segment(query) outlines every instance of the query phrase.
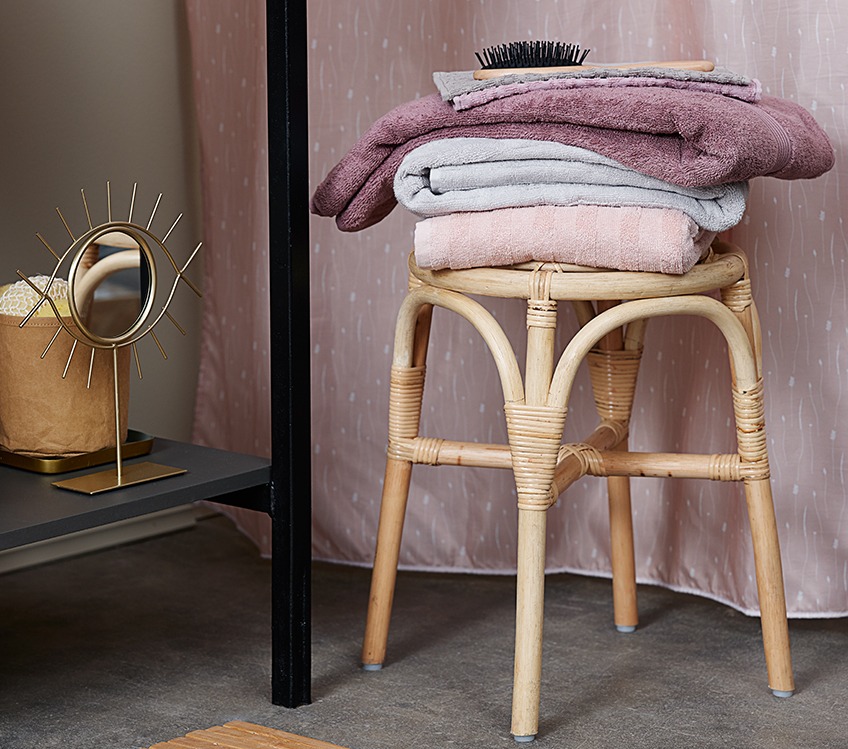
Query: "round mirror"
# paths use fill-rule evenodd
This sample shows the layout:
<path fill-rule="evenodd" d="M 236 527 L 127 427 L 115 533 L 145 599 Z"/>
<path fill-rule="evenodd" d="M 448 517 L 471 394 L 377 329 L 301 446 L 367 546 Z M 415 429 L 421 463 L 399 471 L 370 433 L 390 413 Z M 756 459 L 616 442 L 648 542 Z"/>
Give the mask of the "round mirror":
<path fill-rule="evenodd" d="M 144 324 L 150 313 L 156 289 L 155 261 L 146 238 L 137 226 L 123 225 L 116 229 L 114 225 L 93 229 L 75 242 L 69 274 L 69 297 L 71 316 L 80 333 L 91 342 L 105 346 L 120 345 L 131 340 Z"/>

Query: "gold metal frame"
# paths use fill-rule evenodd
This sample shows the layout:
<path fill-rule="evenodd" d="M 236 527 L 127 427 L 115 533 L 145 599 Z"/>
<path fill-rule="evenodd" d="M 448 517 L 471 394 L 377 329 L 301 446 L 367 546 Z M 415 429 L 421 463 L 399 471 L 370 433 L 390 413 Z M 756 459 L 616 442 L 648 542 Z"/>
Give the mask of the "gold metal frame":
<path fill-rule="evenodd" d="M 91 348 L 88 388 L 96 350 L 111 350 L 114 387 L 116 468 L 54 483 L 57 487 L 92 494 L 182 473 L 186 470 L 150 463 L 142 463 L 124 468 L 120 423 L 121 405 L 120 401 L 117 351 L 124 346 L 132 346 L 139 378 L 141 374 L 140 360 L 136 343 L 149 333 L 163 357 L 167 356 L 153 329 L 165 315 L 184 336 L 185 331 L 167 310 L 181 280 L 200 298 L 203 293 L 184 275 L 203 243 L 198 244 L 182 267 L 177 264 L 165 243 L 181 218 L 179 214 L 161 241 L 150 229 L 162 196 L 158 196 L 146 226 L 133 223 L 133 212 L 138 184 L 133 185 L 128 220 L 115 222 L 112 217 L 111 185 L 107 182 L 108 222 L 93 226 L 84 190 L 81 194 L 89 229 L 79 237 L 75 237 L 60 210 L 56 210 L 72 242 L 60 256 L 39 234 L 35 234 L 56 260 L 56 265 L 44 289 L 39 289 L 18 269 L 17 274 L 38 294 L 38 300 L 19 325 L 24 327 L 44 302 L 48 303 L 58 323 L 57 329 L 41 357 L 45 356 L 63 329 L 74 340 L 65 374 L 79 342 Z M 115 232 L 129 236 L 139 247 L 140 257 L 147 265 L 148 286 L 145 300 L 137 318 L 129 328 L 115 336 L 102 336 L 89 329 L 76 304 L 74 289 L 83 255 L 101 236 Z M 70 315 L 73 327 L 63 319 L 49 293 L 61 267 L 71 257 L 68 275 Z M 175 278 L 161 309 L 154 315 L 158 285 L 157 265 L 152 247 L 161 251 L 175 273 Z"/>
<path fill-rule="evenodd" d="M 71 318 L 87 344 L 99 348 L 112 348 L 132 343 L 141 338 L 147 331 L 136 337 L 136 333 L 141 329 L 151 312 L 157 289 L 157 276 L 155 259 L 148 243 L 139 227 L 132 224 L 121 222 L 112 222 L 88 231 L 71 246 L 69 253 L 73 258 L 69 269 L 68 282 L 70 290 L 75 288 L 75 283 L 83 257 L 88 249 L 99 238 L 114 231 L 120 232 L 130 237 L 138 244 L 141 257 L 147 264 L 149 275 L 149 282 L 144 305 L 134 323 L 120 335 L 107 337 L 101 336 L 88 329 L 78 308 L 74 292 L 69 294 L 69 306 Z M 165 250 L 164 246 L 160 244 L 161 249 Z"/>

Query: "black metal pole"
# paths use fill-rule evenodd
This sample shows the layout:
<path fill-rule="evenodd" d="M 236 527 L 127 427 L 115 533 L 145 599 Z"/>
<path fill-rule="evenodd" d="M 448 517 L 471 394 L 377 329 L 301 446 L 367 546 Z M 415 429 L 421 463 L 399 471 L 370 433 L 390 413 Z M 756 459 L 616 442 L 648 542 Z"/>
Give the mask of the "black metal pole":
<path fill-rule="evenodd" d="M 272 564 L 272 703 L 291 707 L 310 702 L 311 660 L 311 469 L 308 178 L 307 41 L 306 0 L 266 0 L 268 85 L 268 126 L 270 247 L 272 460 L 271 474 Z"/>

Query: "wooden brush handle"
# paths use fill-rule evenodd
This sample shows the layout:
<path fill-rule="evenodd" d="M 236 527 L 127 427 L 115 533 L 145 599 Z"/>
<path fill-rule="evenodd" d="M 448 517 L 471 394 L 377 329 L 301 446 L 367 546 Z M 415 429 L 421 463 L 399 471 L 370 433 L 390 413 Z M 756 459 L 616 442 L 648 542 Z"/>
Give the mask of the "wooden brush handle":
<path fill-rule="evenodd" d="M 715 70 L 715 65 L 712 61 L 704 60 L 686 60 L 682 61 L 654 61 L 629 63 L 606 65 L 589 65 L 584 67 L 623 69 L 650 67 L 670 68 L 709 72 Z"/>
<path fill-rule="evenodd" d="M 602 65 L 583 65 L 552 67 L 517 68 L 481 69 L 472 73 L 475 80 L 487 80 L 508 75 L 533 73 L 538 74 L 545 74 L 553 72 L 572 72 L 576 70 L 592 68 L 597 69 L 626 69 L 650 67 L 672 68 L 708 72 L 714 70 L 715 66 L 713 62 L 705 60 L 693 60 L 689 61 L 657 61 Z"/>

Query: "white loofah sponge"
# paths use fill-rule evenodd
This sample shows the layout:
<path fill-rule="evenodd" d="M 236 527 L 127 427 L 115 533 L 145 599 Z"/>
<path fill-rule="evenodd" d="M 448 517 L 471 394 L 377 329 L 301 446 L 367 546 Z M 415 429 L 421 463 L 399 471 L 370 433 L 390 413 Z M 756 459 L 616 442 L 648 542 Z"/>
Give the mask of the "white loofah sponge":
<path fill-rule="evenodd" d="M 22 317 L 28 314 L 38 301 L 39 296 L 24 280 L 0 288 L 0 314 Z M 49 296 L 55 302 L 60 314 L 65 315 L 69 314 L 68 299 L 68 282 L 56 277 L 51 286 Z M 44 289 L 50 280 L 50 276 L 40 275 L 29 278 L 31 282 L 40 289 Z M 52 316 L 53 312 L 49 304 L 43 303 L 36 314 L 37 317 Z"/>

